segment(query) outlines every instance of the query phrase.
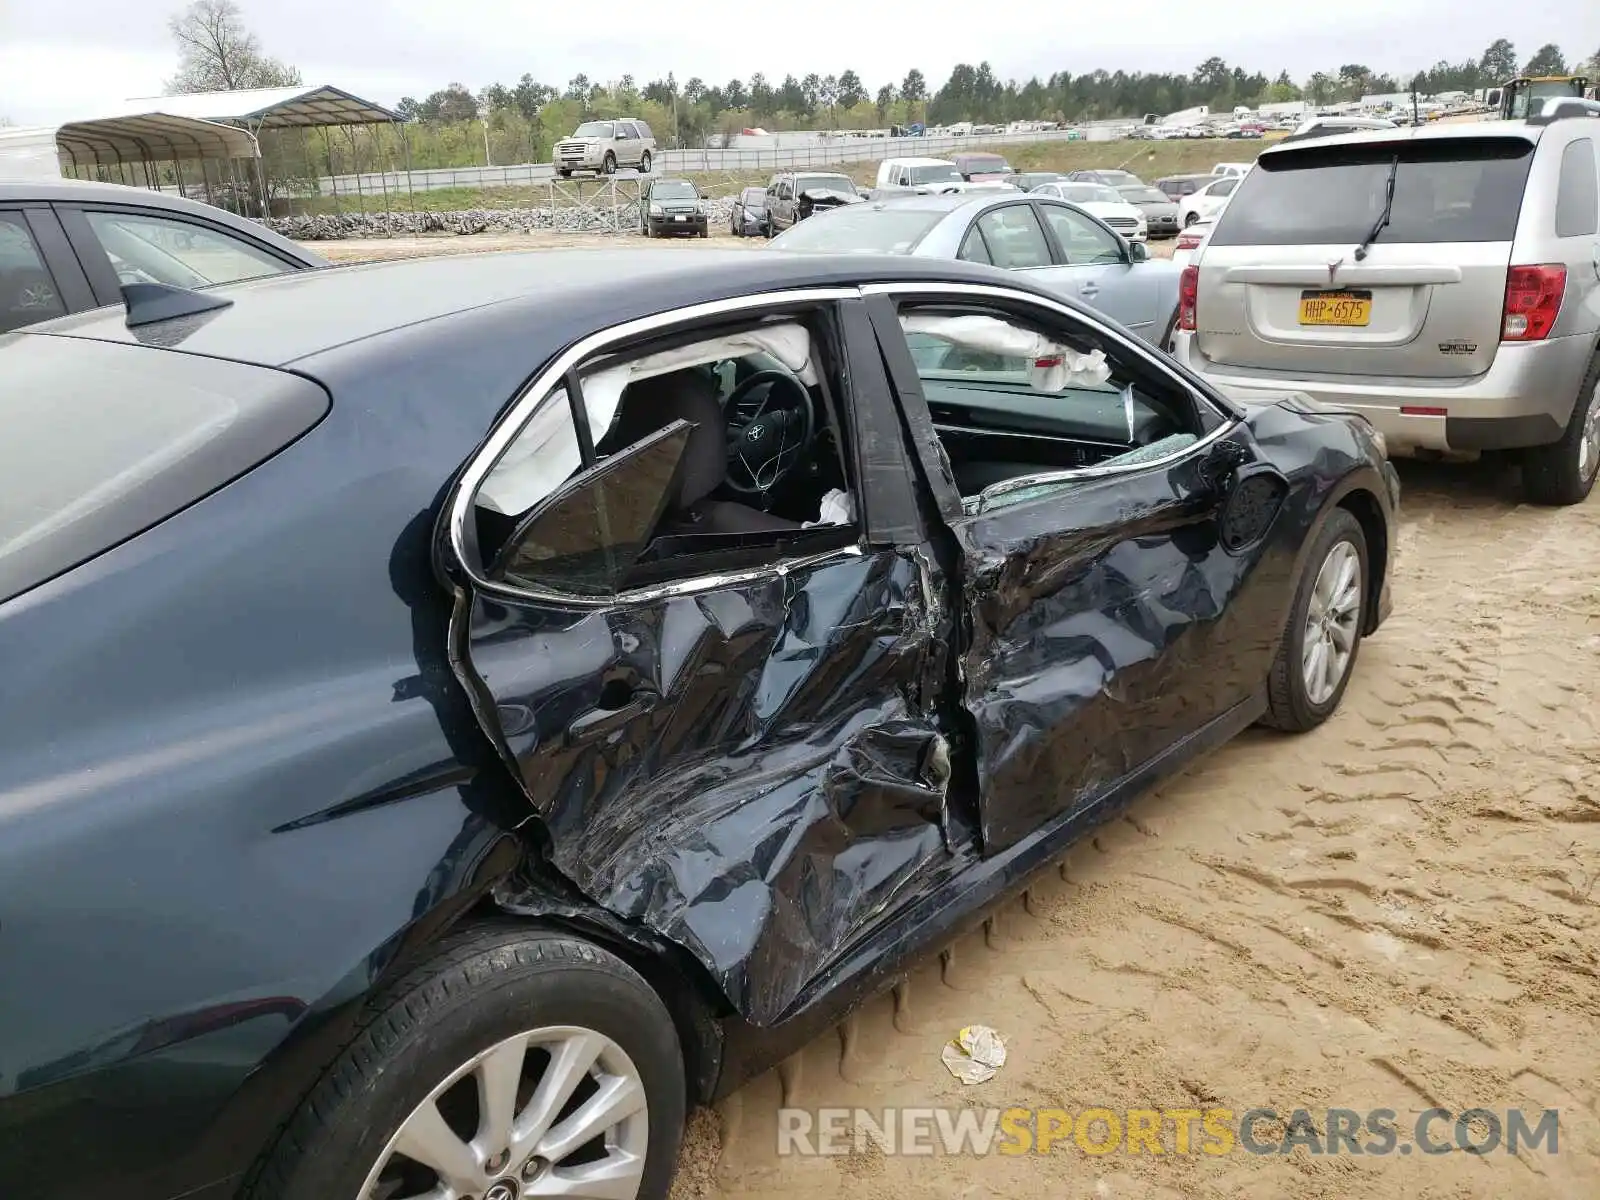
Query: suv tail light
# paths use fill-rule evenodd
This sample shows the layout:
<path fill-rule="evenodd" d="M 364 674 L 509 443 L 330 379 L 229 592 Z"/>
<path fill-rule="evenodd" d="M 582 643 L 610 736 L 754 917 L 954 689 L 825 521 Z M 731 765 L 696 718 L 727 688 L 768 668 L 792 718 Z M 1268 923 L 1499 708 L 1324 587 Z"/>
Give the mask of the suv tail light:
<path fill-rule="evenodd" d="M 1177 326 L 1179 330 L 1192 332 L 1196 330 L 1198 278 L 1198 266 L 1191 265 L 1184 268 L 1180 278 L 1178 304 L 1178 319 Z"/>
<path fill-rule="evenodd" d="M 1502 331 L 1502 341 L 1536 341 L 1545 339 L 1551 331 L 1558 316 L 1565 290 L 1566 270 L 1564 265 L 1541 265 L 1512 266 L 1508 269 L 1504 300 Z"/>

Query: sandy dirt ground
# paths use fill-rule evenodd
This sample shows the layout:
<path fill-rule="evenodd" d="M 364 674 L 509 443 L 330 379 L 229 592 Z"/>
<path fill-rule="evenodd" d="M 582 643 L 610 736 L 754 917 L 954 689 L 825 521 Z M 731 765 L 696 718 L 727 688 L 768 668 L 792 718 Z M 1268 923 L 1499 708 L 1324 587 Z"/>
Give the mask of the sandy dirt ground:
<path fill-rule="evenodd" d="M 1159 789 L 1079 846 L 991 925 L 921 964 L 895 993 L 872 1001 L 841 1028 L 691 1122 L 674 1200 L 823 1200 L 908 1197 L 1175 1200 L 1503 1200 L 1600 1196 L 1600 595 L 1600 498 L 1564 511 L 1520 505 L 1511 475 L 1487 466 L 1401 465 L 1405 488 L 1392 620 L 1363 648 L 1340 713 L 1302 738 L 1253 732 Z M 945 1106 L 1142 1109 L 1311 1109 L 1320 1134 L 1326 1108 L 1394 1109 L 1402 1145 L 1423 1110 L 1560 1111 L 1559 1152 L 1339 1155 L 1085 1154 L 1068 1140 L 1051 1155 L 891 1157 L 872 1149 L 840 1157 L 778 1157 L 777 1108 L 783 1103 L 810 1109 Z M 1009 1062 L 990 1083 L 959 1085 L 939 1062 L 944 1042 L 969 1023 L 990 1024 L 1008 1039 Z"/>

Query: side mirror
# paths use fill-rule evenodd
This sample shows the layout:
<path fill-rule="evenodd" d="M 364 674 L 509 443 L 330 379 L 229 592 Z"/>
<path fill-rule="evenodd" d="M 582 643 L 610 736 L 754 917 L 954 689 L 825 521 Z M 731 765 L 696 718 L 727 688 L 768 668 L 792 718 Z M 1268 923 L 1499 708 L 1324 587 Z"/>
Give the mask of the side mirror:
<path fill-rule="evenodd" d="M 1150 255 L 1147 244 L 1143 242 L 1129 242 L 1130 262 L 1137 263 L 1149 261 Z"/>
<path fill-rule="evenodd" d="M 871 199 L 871 194 L 870 190 L 863 187 L 858 187 L 857 192 L 858 196 L 863 199 Z"/>

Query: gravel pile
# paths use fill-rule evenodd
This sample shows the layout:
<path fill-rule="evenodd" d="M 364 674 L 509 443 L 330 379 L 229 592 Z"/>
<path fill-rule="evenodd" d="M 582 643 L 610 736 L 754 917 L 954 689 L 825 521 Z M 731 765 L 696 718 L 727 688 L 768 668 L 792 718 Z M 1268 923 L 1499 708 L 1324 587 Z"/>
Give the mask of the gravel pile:
<path fill-rule="evenodd" d="M 393 211 L 289 216 L 268 219 L 263 223 L 279 234 L 301 241 L 308 241 L 447 233 L 461 235 L 489 233 L 498 234 L 544 231 L 579 233 L 636 233 L 640 222 L 637 204 L 618 204 L 615 210 L 607 206 L 587 206 L 487 209 L 440 212 Z M 715 199 L 706 201 L 709 222 L 713 227 L 731 220 L 732 199 Z"/>

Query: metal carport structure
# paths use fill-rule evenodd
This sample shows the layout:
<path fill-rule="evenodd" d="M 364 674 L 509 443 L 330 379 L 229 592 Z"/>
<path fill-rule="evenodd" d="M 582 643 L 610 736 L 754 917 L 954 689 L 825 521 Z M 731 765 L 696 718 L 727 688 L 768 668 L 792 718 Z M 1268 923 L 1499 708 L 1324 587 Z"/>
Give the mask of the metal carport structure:
<path fill-rule="evenodd" d="M 88 168 L 101 175 L 114 166 L 124 183 L 133 183 L 128 168 L 142 169 L 145 187 L 160 188 L 160 170 L 170 163 L 180 183 L 185 162 L 201 162 L 209 193 L 210 179 L 202 164 L 213 160 L 227 163 L 233 175 L 238 160 L 254 161 L 260 157 L 257 138 L 247 130 L 225 124 L 163 112 L 146 112 L 115 117 L 71 122 L 55 129 L 55 142 L 64 167 L 76 175 Z"/>
<path fill-rule="evenodd" d="M 270 211 L 269 186 L 261 144 L 263 132 L 321 129 L 326 139 L 329 128 L 386 125 L 404 127 L 405 119 L 399 113 L 327 84 L 138 98 L 127 101 L 121 113 L 64 125 L 57 138 L 73 165 L 116 166 L 125 173 L 126 163 L 145 163 L 149 186 L 158 186 L 154 162 L 172 162 L 181 187 L 183 161 L 200 161 L 207 200 L 214 203 L 211 176 L 204 163 L 225 160 L 231 173 L 241 159 L 248 161 L 263 215 Z M 159 145 L 165 153 L 155 158 L 145 151 L 145 144 Z"/>

